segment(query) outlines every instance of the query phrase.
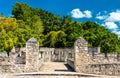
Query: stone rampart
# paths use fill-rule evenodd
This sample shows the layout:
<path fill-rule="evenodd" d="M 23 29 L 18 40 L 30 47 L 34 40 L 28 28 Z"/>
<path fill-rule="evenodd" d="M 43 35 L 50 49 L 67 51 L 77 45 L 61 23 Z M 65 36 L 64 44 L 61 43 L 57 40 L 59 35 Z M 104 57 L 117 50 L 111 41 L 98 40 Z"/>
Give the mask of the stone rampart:
<path fill-rule="evenodd" d="M 83 38 L 79 38 L 75 41 L 74 46 L 74 51 L 75 55 L 74 60 L 74 69 L 76 72 L 85 73 L 95 74 L 110 75 L 120 75 L 120 64 L 118 61 L 117 63 L 111 62 L 111 60 L 103 58 L 103 54 L 102 57 L 102 59 L 100 58 L 96 60 L 89 55 L 91 54 L 88 54 L 88 50 L 87 43 Z M 72 67 L 73 65 L 71 63 L 67 63 Z M 113 56 L 109 56 L 110 58 Z"/>
<path fill-rule="evenodd" d="M 37 41 L 33 38 L 32 38 L 28 40 L 26 44 L 26 48 L 22 49 L 18 49 L 16 52 L 15 48 L 9 53 L 9 57 L 7 53 L 0 53 L 0 72 L 2 73 L 7 72 L 11 73 L 27 72 L 35 72 L 40 71 L 40 69 L 42 65 L 43 62 L 58 61 L 66 62 L 77 72 L 85 73 L 98 74 L 115 75 L 120 75 L 120 60 L 118 60 L 119 56 L 116 54 L 108 54 L 108 59 L 105 58 L 104 54 L 99 52 L 100 48 L 95 47 L 95 48 L 88 49 L 87 42 L 83 38 L 79 38 L 75 41 L 74 45 L 74 49 L 72 48 L 51 48 L 41 47 L 39 50 L 39 45 Z M 94 54 L 94 57 L 92 52 L 96 52 Z"/>
<path fill-rule="evenodd" d="M 86 69 L 86 73 L 94 74 L 107 75 L 119 75 L 120 77 L 120 64 L 112 63 L 114 64 L 91 64 L 85 67 Z"/>

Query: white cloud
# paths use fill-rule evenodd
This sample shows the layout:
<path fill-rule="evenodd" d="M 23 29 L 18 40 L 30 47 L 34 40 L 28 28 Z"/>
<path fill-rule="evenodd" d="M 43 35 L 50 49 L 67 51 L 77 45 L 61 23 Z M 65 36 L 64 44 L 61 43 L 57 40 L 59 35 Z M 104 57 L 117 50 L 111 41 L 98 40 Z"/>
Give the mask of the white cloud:
<path fill-rule="evenodd" d="M 102 11 L 104 12 L 100 12 L 96 15 L 96 19 L 103 20 L 107 18 L 109 16 L 106 15 L 107 13 L 107 11 Z M 103 15 L 104 13 L 105 15 Z M 101 16 L 101 14 L 102 14 L 102 15 Z"/>
<path fill-rule="evenodd" d="M 85 13 L 84 14 L 86 18 L 91 18 L 92 16 L 92 15 L 91 11 L 87 10 L 83 12 Z"/>
<path fill-rule="evenodd" d="M 83 11 L 79 11 L 81 10 L 77 8 L 75 10 L 74 8 L 71 12 L 73 18 L 91 18 L 92 16 L 92 15 L 91 11 L 87 10 L 82 12 Z"/>
<path fill-rule="evenodd" d="M 109 13 L 107 11 L 105 12 L 100 12 L 97 14 L 96 15 L 96 19 L 98 19 L 102 21 L 103 21 L 102 27 L 103 26 L 104 26 L 109 29 L 113 31 L 111 32 L 114 33 L 118 35 L 119 38 L 120 36 L 120 30 L 119 32 L 120 28 L 119 25 L 120 27 L 120 10 L 115 10 L 117 11 L 113 11 Z"/>
<path fill-rule="evenodd" d="M 102 12 L 99 12 L 96 16 L 97 19 L 106 21 L 106 22 L 120 22 L 120 10 L 116 10 L 117 11 L 111 12 L 107 14 L 107 12 L 104 12 L 102 13 Z M 101 15 L 102 14 L 102 15 Z M 106 14 L 107 14 L 107 15 Z"/>
<path fill-rule="evenodd" d="M 111 32 L 114 33 L 119 36 L 117 37 L 120 37 L 120 31 L 115 30 Z"/>
<path fill-rule="evenodd" d="M 84 14 L 79 10 L 81 9 L 74 9 L 71 11 L 72 17 L 77 18 L 83 18 L 84 16 Z"/>
<path fill-rule="evenodd" d="M 116 24 L 113 22 L 105 22 L 105 24 L 101 24 L 107 27 L 109 29 L 114 29 L 114 30 L 118 28 L 117 24 Z"/>
<path fill-rule="evenodd" d="M 115 11 L 117 12 L 111 12 L 109 15 L 109 16 L 105 21 L 118 22 L 120 22 L 120 10 Z"/>
<path fill-rule="evenodd" d="M 106 16 L 102 15 L 104 16 L 96 16 L 97 19 L 102 20 L 106 19 L 108 17 Z"/>
<path fill-rule="evenodd" d="M 112 32 L 118 35 L 120 35 L 120 31 L 117 31 L 116 30 L 112 31 Z"/>

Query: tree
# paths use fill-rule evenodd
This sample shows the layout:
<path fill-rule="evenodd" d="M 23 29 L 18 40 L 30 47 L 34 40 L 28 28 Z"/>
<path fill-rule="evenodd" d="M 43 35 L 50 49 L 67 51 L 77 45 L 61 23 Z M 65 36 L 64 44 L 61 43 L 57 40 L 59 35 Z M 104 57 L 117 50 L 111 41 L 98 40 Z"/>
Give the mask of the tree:
<path fill-rule="evenodd" d="M 17 29 L 17 25 L 18 26 L 15 18 L 4 18 L 1 22 L 1 26 L 4 27 L 2 28 L 6 30 L 6 32 L 13 31 Z"/>
<path fill-rule="evenodd" d="M 44 44 L 45 46 L 56 47 L 63 47 L 67 44 L 65 42 L 66 40 L 65 41 L 66 34 L 62 31 L 56 31 L 58 32 L 54 31 L 52 31 L 46 35 L 46 40 L 45 38 Z M 59 46 L 59 44 L 60 44 L 60 45 Z"/>
<path fill-rule="evenodd" d="M 0 24 L 0 41 L 1 39 L 0 44 L 1 42 L 0 46 L 0 48 L 1 46 L 0 51 L 5 51 L 9 52 L 13 47 L 16 43 L 17 39 L 18 38 L 14 36 L 14 32 L 12 31 L 14 31 L 18 28 L 17 27 L 16 19 L 12 18 L 3 18 L 5 19 L 1 19 Z"/>
<path fill-rule="evenodd" d="M 26 22 L 29 22 L 29 20 L 33 14 L 32 6 L 31 8 L 29 5 L 19 2 L 17 2 L 14 6 L 13 4 L 12 13 L 13 17 L 17 19 L 22 20 Z"/>
<path fill-rule="evenodd" d="M 74 43 L 74 42 L 78 37 L 82 37 L 86 39 L 88 42 L 88 46 L 90 47 L 94 46 L 95 47 L 101 47 L 101 52 L 105 53 L 106 56 L 107 54 L 108 53 L 117 51 L 118 53 L 120 45 L 120 44 L 118 44 L 119 37 L 118 39 L 117 35 L 112 33 L 103 26 L 100 26 L 100 25 L 96 23 L 91 21 L 81 22 L 76 21 L 72 21 L 72 18 L 68 16 L 64 16 L 62 17 L 58 15 L 56 15 L 50 12 L 40 9 L 36 8 L 32 8 L 32 7 L 28 5 L 23 3 L 17 2 L 13 7 L 12 13 L 15 19 L 16 17 L 18 26 L 15 33 L 14 34 L 18 39 L 17 43 L 15 44 L 19 44 L 18 43 L 22 46 L 24 46 L 25 42 L 31 37 L 35 37 L 39 42 L 40 46 L 55 47 L 72 47 Z M 0 32 L 3 28 L 5 30 L 3 26 L 0 28 Z M 1 26 L 1 22 L 0 24 Z M 13 27 L 12 29 L 14 29 Z M 9 30 L 11 30 L 10 28 Z"/>
<path fill-rule="evenodd" d="M 42 34 L 44 29 L 42 23 L 41 19 L 40 19 L 39 15 L 36 14 L 39 14 L 35 12 L 39 10 L 33 8 L 28 5 L 23 3 L 17 2 L 13 7 L 12 13 L 15 19 L 16 17 L 17 20 L 19 21 L 17 21 L 19 25 L 18 30 L 19 32 L 16 31 L 16 33 L 17 33 L 21 34 L 19 35 L 20 39 L 17 41 L 20 41 L 18 45 L 21 47 L 22 45 L 23 47 L 25 43 L 29 38 L 34 37 L 39 41 L 39 45 L 42 46 L 42 40 L 44 39 L 40 39 L 43 34 Z"/>

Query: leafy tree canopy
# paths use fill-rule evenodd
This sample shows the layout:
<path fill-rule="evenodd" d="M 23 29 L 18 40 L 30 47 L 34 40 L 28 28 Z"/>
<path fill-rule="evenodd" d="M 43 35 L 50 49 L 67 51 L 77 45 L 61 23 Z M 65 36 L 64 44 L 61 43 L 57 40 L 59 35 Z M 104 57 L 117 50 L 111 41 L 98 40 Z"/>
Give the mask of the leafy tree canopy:
<path fill-rule="evenodd" d="M 11 50 L 13 46 L 20 47 L 24 47 L 27 40 L 32 37 L 36 38 L 39 42 L 39 46 L 56 47 L 73 47 L 74 42 L 78 37 L 82 37 L 88 41 L 88 46 L 91 47 L 101 47 L 101 52 L 106 53 L 115 52 L 119 53 L 120 51 L 120 40 L 117 36 L 117 35 L 108 31 L 104 26 L 100 26 L 100 25 L 94 22 L 88 21 L 84 22 L 72 21 L 72 18 L 68 16 L 66 16 L 62 17 L 49 12 L 38 8 L 34 8 L 26 4 L 19 2 L 17 2 L 13 7 L 12 11 L 13 17 L 9 18 L 6 18 L 3 13 L 0 16 L 3 18 L 0 18 L 0 51 L 9 51 Z"/>

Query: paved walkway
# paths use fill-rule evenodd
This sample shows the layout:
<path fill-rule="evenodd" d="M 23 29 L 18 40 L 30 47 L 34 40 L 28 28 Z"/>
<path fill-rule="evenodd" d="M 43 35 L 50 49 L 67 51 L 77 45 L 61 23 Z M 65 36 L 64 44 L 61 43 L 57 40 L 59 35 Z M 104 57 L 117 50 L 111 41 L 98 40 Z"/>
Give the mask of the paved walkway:
<path fill-rule="evenodd" d="M 63 62 L 47 62 L 45 63 L 44 63 L 40 70 L 42 72 L 73 72 L 73 69 L 68 66 L 68 65 Z"/>

